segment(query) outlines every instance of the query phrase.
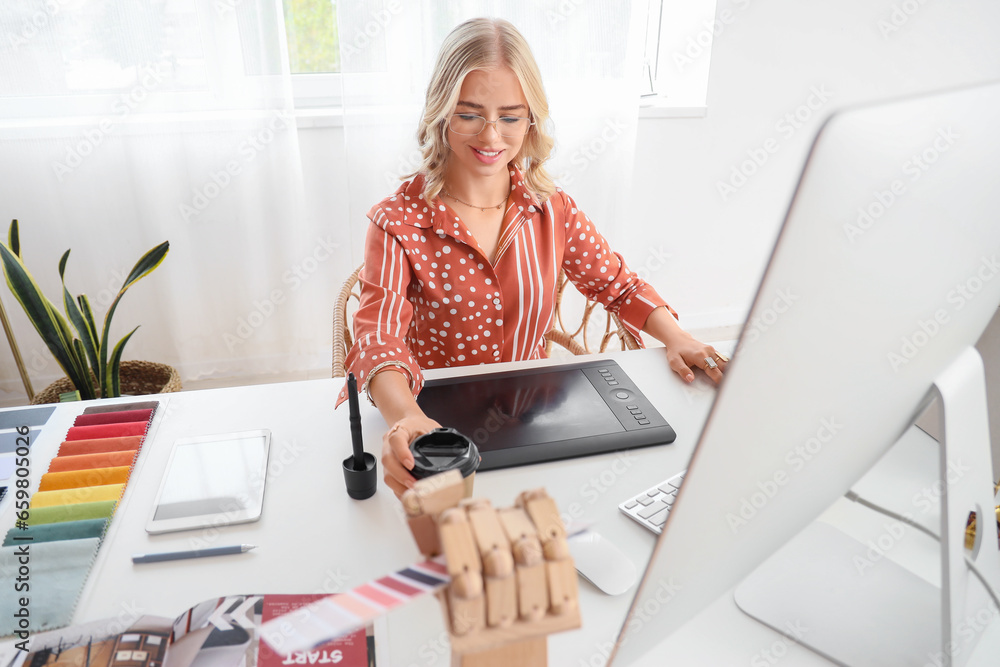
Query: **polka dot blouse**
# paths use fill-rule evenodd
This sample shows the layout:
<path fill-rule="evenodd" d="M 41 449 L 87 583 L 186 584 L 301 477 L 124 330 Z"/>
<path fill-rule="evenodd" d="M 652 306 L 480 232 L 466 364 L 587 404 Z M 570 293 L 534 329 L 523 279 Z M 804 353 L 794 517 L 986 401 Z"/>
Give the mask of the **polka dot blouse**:
<path fill-rule="evenodd" d="M 641 341 L 639 333 L 652 309 L 666 304 L 653 288 L 631 271 L 570 197 L 559 189 L 543 204 L 525 188 L 521 172 L 511 168 L 513 187 L 505 212 L 495 258 L 492 264 L 457 214 L 438 196 L 431 206 L 420 195 L 425 180 L 420 176 L 402 184 L 396 193 L 371 208 L 364 267 L 360 275 L 361 301 L 353 320 L 355 343 L 347 355 L 346 365 L 366 391 L 372 375 L 387 369 L 404 373 L 415 396 L 422 389 L 422 369 L 544 358 L 544 335 L 552 326 L 558 275 L 561 268 L 583 294 L 618 315 L 625 327 Z M 338 399 L 338 406 L 346 397 L 346 384 Z"/>

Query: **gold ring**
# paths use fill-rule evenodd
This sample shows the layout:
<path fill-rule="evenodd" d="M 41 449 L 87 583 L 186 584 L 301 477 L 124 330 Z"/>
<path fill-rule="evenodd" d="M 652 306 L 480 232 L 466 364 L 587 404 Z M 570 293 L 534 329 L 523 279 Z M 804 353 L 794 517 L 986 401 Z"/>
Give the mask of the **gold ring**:
<path fill-rule="evenodd" d="M 710 357 L 705 357 L 705 363 L 708 370 L 717 369 L 718 365 L 716 364 L 715 360 Z"/>
<path fill-rule="evenodd" d="M 387 439 L 391 437 L 396 431 L 401 429 L 402 428 L 403 428 L 401 424 L 397 423 L 387 432 L 386 437 Z"/>
<path fill-rule="evenodd" d="M 729 362 L 729 358 L 724 355 L 720 353 L 716 352 L 716 357 L 720 362 L 727 363 Z"/>

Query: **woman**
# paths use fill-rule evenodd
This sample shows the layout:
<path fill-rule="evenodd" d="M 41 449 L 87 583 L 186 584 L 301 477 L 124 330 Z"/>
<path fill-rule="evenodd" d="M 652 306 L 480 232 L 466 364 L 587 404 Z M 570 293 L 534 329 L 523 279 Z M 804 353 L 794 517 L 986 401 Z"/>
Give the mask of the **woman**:
<path fill-rule="evenodd" d="M 719 382 L 728 360 L 678 327 L 675 315 L 653 288 L 633 274 L 568 195 L 557 189 L 543 167 L 554 143 L 546 133 L 548 108 L 538 69 L 526 41 L 508 21 L 476 18 L 460 25 L 445 39 L 430 82 L 418 136 L 424 158 L 420 169 L 391 196 L 372 207 L 361 282 L 361 303 L 354 317 L 355 343 L 347 356 L 347 365 L 391 427 L 384 438 L 382 459 L 386 483 L 398 496 L 414 483 L 408 442 L 440 425 L 423 414 L 414 399 L 422 387 L 421 369 L 544 357 L 544 337 L 552 318 L 557 277 L 561 268 L 583 294 L 614 312 L 638 339 L 641 330 L 665 344 L 671 368 L 687 383 L 694 379 L 692 367 L 702 368 L 712 380 Z"/>

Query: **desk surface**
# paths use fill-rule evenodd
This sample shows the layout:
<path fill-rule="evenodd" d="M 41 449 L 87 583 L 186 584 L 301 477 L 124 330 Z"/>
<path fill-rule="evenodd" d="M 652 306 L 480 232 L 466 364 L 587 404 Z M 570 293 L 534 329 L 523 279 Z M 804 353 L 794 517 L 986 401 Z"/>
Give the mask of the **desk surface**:
<path fill-rule="evenodd" d="M 340 464 L 351 449 L 347 408 L 332 409 L 341 380 L 320 380 L 179 393 L 164 396 L 125 494 L 94 565 L 74 617 L 74 623 L 141 614 L 173 616 L 206 599 L 229 594 L 338 592 L 398 568 L 418 558 L 399 503 L 381 481 L 375 497 L 364 501 L 349 500 L 344 487 Z M 692 385 L 684 385 L 668 368 L 663 348 L 604 355 L 615 359 L 675 428 L 678 440 L 669 445 L 477 474 L 475 494 L 504 507 L 522 490 L 545 486 L 571 525 L 589 524 L 631 556 L 641 571 L 649 560 L 656 537 L 618 512 L 617 503 L 686 467 L 714 395 L 713 385 L 700 374 Z M 144 529 L 173 441 L 181 437 L 252 429 L 271 428 L 272 442 L 263 515 L 260 522 L 154 536 L 147 535 Z M 826 666 L 828 662 L 741 614 L 729 596 L 724 596 L 669 639 L 669 650 L 678 664 L 772 664 L 765 658 L 779 648 L 786 664 Z M 612 598 L 580 580 L 583 628 L 550 638 L 550 665 L 603 665 L 625 617 L 634 591 Z M 394 612 L 376 628 L 382 638 L 379 665 L 448 665 L 447 637 L 437 602 L 431 597 Z M 257 544 L 259 548 L 247 554 L 194 560 L 132 565 L 132 553 L 194 548 L 237 543 Z M 34 446 L 38 460 L 48 460 L 82 406 L 66 403 L 58 408 Z M 919 432 L 910 435 L 912 452 L 902 457 L 913 466 L 899 483 L 914 484 L 914 475 L 933 480 L 937 444 Z M 362 401 L 362 421 L 367 451 L 378 456 L 385 425 L 376 409 Z M 549 360 L 427 372 L 431 378 L 557 363 Z M 926 556 L 926 545 L 916 545 L 913 557 L 905 547 L 897 552 L 930 578 L 937 572 Z M 851 509 L 835 505 L 827 517 L 833 522 L 856 523 Z M 864 517 L 856 536 L 882 531 L 878 518 Z M 9 502 L 0 516 L 0 527 L 13 523 Z M 662 664 L 662 654 L 647 663 Z"/>

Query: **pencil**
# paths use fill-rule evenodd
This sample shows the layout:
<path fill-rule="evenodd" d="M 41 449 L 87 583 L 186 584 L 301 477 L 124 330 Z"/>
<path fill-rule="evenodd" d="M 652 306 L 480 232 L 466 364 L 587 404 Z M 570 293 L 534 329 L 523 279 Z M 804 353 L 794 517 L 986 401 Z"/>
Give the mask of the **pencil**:
<path fill-rule="evenodd" d="M 255 548 L 255 545 L 239 544 L 202 549 L 168 552 L 163 552 L 144 554 L 133 554 L 132 559 L 133 563 L 145 563 L 184 559 L 206 557 L 222 555 L 244 553 Z"/>

